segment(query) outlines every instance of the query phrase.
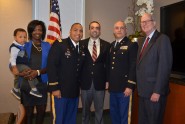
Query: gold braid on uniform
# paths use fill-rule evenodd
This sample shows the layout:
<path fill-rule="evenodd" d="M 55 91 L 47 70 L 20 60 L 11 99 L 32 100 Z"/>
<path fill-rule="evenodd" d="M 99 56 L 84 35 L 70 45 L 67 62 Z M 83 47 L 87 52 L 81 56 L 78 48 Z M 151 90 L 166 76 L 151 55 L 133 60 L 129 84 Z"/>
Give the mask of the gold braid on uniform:
<path fill-rule="evenodd" d="M 131 120 L 132 110 L 132 94 L 131 94 L 129 99 L 129 103 L 128 116 L 128 124 L 131 124 Z"/>
<path fill-rule="evenodd" d="M 128 83 L 135 84 L 136 84 L 136 82 L 129 80 L 128 79 Z"/>
<path fill-rule="evenodd" d="M 58 85 L 58 82 L 53 82 L 51 83 L 50 81 L 49 85 L 51 86 Z"/>

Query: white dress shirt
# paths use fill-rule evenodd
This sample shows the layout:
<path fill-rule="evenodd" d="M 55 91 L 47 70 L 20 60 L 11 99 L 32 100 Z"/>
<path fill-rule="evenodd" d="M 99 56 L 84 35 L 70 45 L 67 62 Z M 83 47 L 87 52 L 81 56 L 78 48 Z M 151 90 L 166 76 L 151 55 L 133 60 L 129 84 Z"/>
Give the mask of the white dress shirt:
<path fill-rule="evenodd" d="M 92 57 L 92 53 L 94 41 L 95 41 L 96 42 L 97 54 L 97 58 L 99 56 L 100 52 L 100 39 L 99 38 L 95 40 L 94 40 L 91 38 L 90 37 L 88 45 L 88 49 Z"/>

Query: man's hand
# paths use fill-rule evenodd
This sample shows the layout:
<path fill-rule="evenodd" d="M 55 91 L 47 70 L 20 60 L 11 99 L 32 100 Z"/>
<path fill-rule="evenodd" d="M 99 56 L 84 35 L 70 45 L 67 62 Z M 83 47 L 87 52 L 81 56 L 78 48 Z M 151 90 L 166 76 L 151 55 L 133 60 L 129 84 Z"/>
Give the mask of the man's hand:
<path fill-rule="evenodd" d="M 55 90 L 57 91 L 52 91 L 52 95 L 57 98 L 61 98 L 61 94 L 60 90 Z"/>
<path fill-rule="evenodd" d="M 132 89 L 128 88 L 126 88 L 124 92 L 124 96 L 126 97 L 131 95 L 132 93 Z"/>
<path fill-rule="evenodd" d="M 150 99 L 152 102 L 158 102 L 160 97 L 160 94 L 154 93 L 153 93 Z"/>

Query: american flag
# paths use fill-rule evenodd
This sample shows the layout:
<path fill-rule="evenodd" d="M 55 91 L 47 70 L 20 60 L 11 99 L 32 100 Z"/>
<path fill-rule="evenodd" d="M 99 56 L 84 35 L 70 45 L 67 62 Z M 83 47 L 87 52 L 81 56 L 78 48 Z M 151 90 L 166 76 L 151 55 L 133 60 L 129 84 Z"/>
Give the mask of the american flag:
<path fill-rule="evenodd" d="M 50 0 L 50 17 L 48 29 L 47 36 L 46 42 L 47 40 L 50 44 L 54 44 L 52 43 L 57 39 L 61 39 L 61 30 L 60 15 L 60 11 L 58 3 L 58 0 Z"/>

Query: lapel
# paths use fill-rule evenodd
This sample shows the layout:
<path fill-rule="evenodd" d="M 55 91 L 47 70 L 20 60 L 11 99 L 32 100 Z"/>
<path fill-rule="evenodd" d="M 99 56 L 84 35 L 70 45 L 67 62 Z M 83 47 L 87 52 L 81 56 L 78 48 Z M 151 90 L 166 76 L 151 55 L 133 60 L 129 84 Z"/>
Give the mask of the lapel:
<path fill-rule="evenodd" d="M 142 46 L 140 48 L 138 56 L 137 56 L 139 61 L 138 61 L 139 64 L 145 56 L 146 56 L 149 51 L 150 53 L 150 50 L 156 41 L 159 36 L 160 33 L 156 30 L 153 35 L 150 41 L 149 42 L 148 46 L 147 46 L 142 55 L 140 59 L 141 60 L 139 60 L 139 56 L 142 48 Z M 144 40 L 145 42 L 146 37 L 145 37 L 142 42 L 142 44 L 143 46 Z"/>
<path fill-rule="evenodd" d="M 121 46 L 127 45 L 127 44 L 129 40 L 127 37 L 124 37 L 120 42 L 118 46 L 119 50 Z"/>
<path fill-rule="evenodd" d="M 110 52 L 112 51 L 112 50 L 116 52 L 119 51 L 121 46 L 124 46 L 128 44 L 129 39 L 126 37 L 124 37 L 120 42 L 118 45 L 118 46 L 115 47 L 115 45 L 116 41 L 113 41 L 111 45 Z"/>
<path fill-rule="evenodd" d="M 124 37 L 120 42 L 116 48 L 116 51 L 121 50 L 119 49 L 123 46 L 126 46 L 128 43 L 129 39 L 126 37 Z M 115 43 L 114 44 L 115 46 Z"/>
<path fill-rule="evenodd" d="M 72 42 L 70 38 L 68 36 L 67 41 L 67 49 L 69 49 L 73 54 L 75 51 L 75 47 Z"/>
<path fill-rule="evenodd" d="M 115 45 L 116 41 L 113 41 L 111 45 L 111 49 L 115 49 Z"/>
<path fill-rule="evenodd" d="M 87 55 L 91 57 L 91 60 L 92 58 L 90 52 L 88 48 L 88 46 L 90 38 L 89 38 L 85 40 L 84 45 L 86 49 L 87 53 Z M 92 61 L 93 61 L 94 60 L 92 60 Z"/>
<path fill-rule="evenodd" d="M 96 61 L 98 61 L 100 59 L 104 52 L 104 46 L 106 45 L 104 45 L 102 40 L 100 38 L 100 52 L 98 56 Z"/>

